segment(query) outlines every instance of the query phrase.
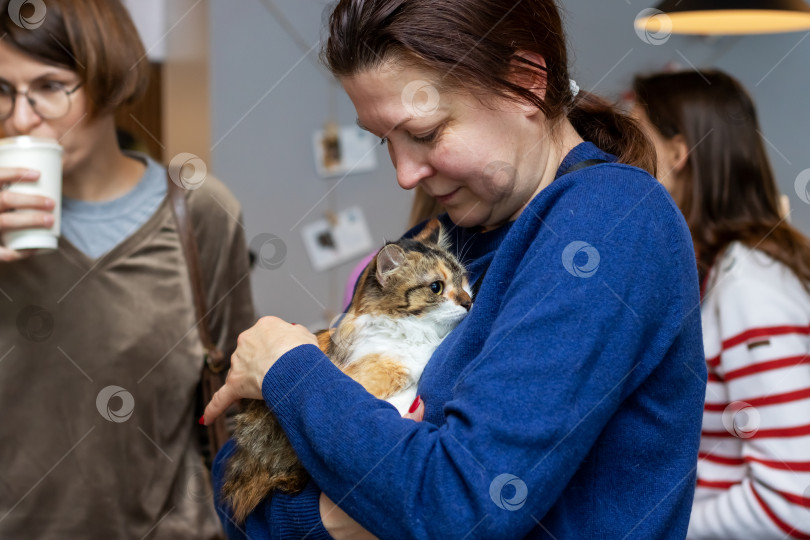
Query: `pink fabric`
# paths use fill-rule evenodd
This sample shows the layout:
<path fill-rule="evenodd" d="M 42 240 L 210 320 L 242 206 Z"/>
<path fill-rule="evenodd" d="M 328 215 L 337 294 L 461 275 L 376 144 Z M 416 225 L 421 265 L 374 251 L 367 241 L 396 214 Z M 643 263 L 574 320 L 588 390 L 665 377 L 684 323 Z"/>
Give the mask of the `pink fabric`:
<path fill-rule="evenodd" d="M 375 251 L 364 258 L 358 263 L 352 271 L 348 279 L 345 290 L 344 301 L 344 310 L 348 307 L 351 302 L 353 295 L 355 286 L 360 276 L 367 266 L 379 251 Z"/>

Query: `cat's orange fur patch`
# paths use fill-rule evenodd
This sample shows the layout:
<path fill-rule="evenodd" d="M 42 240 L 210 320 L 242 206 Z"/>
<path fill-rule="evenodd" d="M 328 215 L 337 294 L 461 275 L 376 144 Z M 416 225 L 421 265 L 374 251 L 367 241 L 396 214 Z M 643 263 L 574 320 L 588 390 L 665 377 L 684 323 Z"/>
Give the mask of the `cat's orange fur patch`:
<path fill-rule="evenodd" d="M 408 383 L 409 370 L 400 363 L 383 354 L 371 354 L 354 362 L 344 370 L 347 375 L 359 383 L 370 393 L 379 399 L 386 399 L 405 388 Z"/>
<path fill-rule="evenodd" d="M 421 242 L 425 242 L 432 235 L 441 227 L 441 223 L 438 219 L 434 218 L 429 221 L 418 234 L 413 238 Z"/>
<path fill-rule="evenodd" d="M 331 341 L 332 334 L 336 329 L 331 329 L 321 331 L 316 334 L 316 338 L 320 349 L 324 354 L 328 354 Z"/>

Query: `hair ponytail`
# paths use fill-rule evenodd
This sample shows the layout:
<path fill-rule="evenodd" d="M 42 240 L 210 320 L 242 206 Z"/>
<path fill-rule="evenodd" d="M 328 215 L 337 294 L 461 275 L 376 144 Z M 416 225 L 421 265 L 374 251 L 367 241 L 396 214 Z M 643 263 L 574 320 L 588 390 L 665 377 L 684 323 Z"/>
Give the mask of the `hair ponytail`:
<path fill-rule="evenodd" d="M 656 153 L 653 145 L 637 121 L 603 98 L 588 92 L 580 91 L 576 97 L 567 117 L 583 139 L 591 142 L 601 149 L 617 156 L 620 162 L 632 165 L 645 170 L 655 177 L 656 173 Z"/>

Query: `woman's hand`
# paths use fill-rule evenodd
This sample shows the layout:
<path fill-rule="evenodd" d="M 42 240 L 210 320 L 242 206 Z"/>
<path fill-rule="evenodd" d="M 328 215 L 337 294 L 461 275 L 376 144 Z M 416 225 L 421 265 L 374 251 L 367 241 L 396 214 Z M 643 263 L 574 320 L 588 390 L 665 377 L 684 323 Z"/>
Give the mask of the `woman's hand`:
<path fill-rule="evenodd" d="M 225 412 L 230 405 L 241 399 L 262 399 L 262 383 L 266 374 L 279 358 L 291 350 L 301 345 L 310 344 L 318 346 L 316 337 L 305 328 L 274 317 L 263 317 L 251 328 L 239 335 L 237 342 L 237 348 L 231 358 L 231 366 L 224 385 L 214 395 L 205 410 L 201 423 L 208 425 L 217 417 Z"/>
<path fill-rule="evenodd" d="M 370 540 L 378 538 L 365 529 L 357 522 L 341 509 L 323 493 L 321 493 L 319 506 L 322 523 L 327 531 L 334 540 Z M 403 418 L 407 418 L 419 422 L 423 419 L 425 408 L 424 403 L 418 395 L 411 408 L 413 412 L 404 413 Z"/>
<path fill-rule="evenodd" d="M 378 538 L 370 533 L 341 509 L 323 493 L 321 493 L 319 504 L 320 513 L 323 525 L 331 537 L 335 540 L 375 540 Z"/>
<path fill-rule="evenodd" d="M 0 233 L 17 230 L 37 228 L 49 228 L 53 226 L 55 217 L 52 213 L 56 205 L 54 200 L 43 196 L 23 194 L 8 191 L 8 187 L 21 182 L 36 182 L 39 178 L 40 172 L 28 169 L 0 168 Z M 0 245 L 0 261 L 7 262 L 15 261 L 32 256 L 35 250 L 27 250 L 23 252 L 15 251 Z M 16 212 L 23 209 L 28 210 L 38 210 L 35 212 Z"/>

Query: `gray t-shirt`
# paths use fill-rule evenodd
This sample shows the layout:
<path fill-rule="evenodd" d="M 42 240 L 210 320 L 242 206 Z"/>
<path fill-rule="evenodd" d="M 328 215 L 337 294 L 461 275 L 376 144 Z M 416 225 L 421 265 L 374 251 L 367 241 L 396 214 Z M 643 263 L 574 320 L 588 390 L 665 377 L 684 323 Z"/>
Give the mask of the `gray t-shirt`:
<path fill-rule="evenodd" d="M 134 233 L 152 217 L 167 195 L 167 180 L 165 168 L 144 154 L 130 152 L 126 154 L 145 163 L 147 168 L 140 181 L 130 192 L 114 200 L 102 202 L 90 202 L 62 197 L 62 213 L 61 234 L 76 247 L 91 258 L 96 259 L 108 252 Z"/>

